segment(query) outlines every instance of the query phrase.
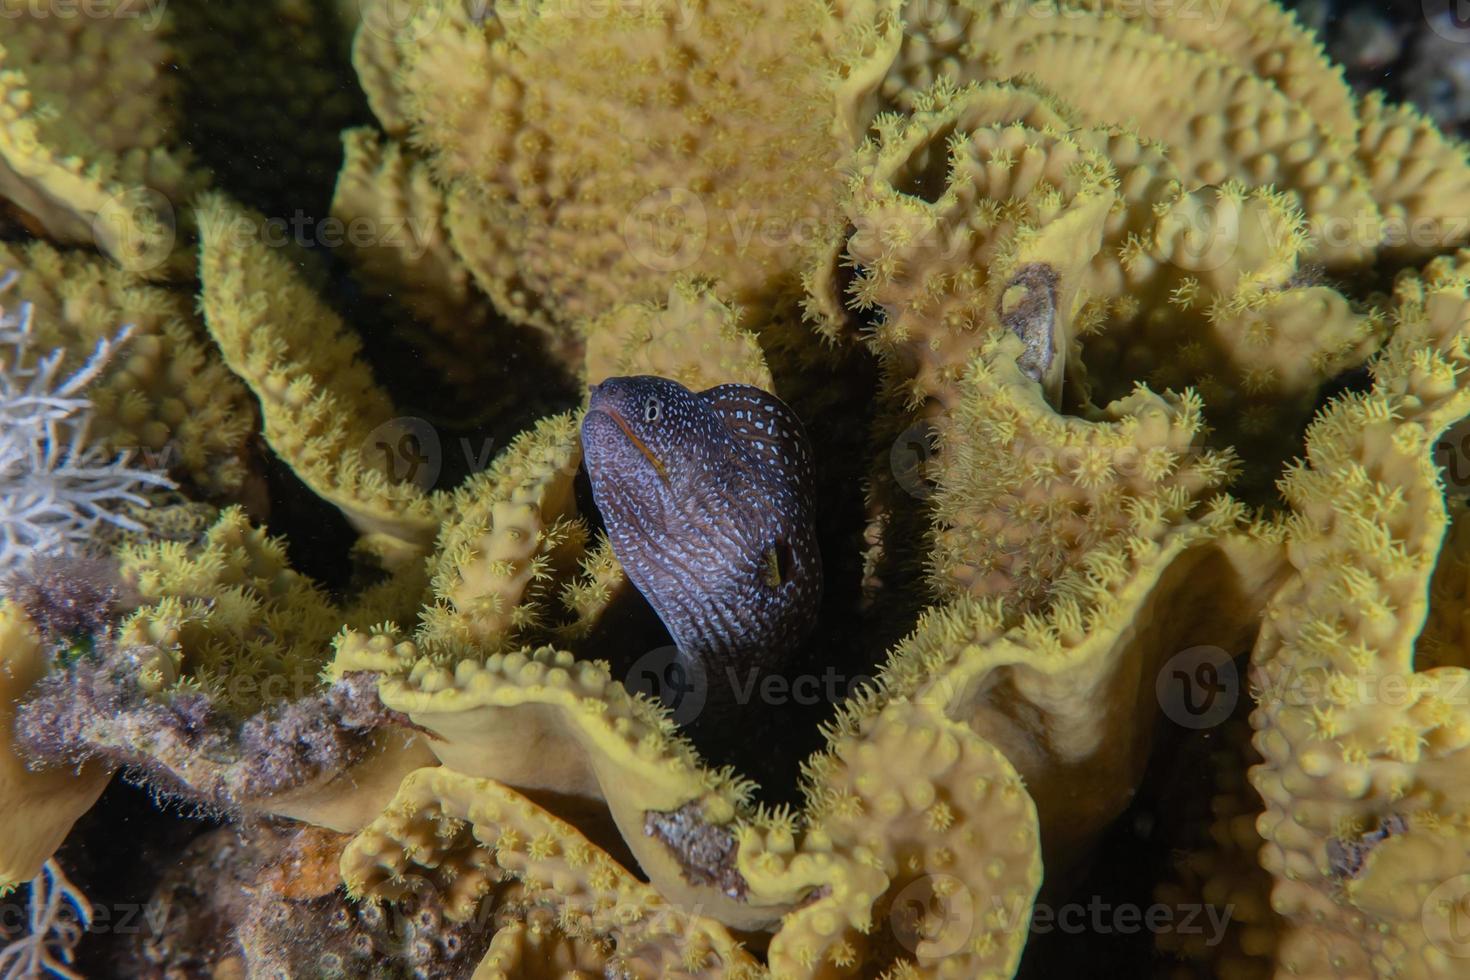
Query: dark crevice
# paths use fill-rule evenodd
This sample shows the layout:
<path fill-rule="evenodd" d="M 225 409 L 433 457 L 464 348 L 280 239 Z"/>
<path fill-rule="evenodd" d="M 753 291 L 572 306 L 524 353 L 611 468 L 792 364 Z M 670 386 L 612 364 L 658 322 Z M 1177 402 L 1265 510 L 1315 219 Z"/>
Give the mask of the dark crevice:
<path fill-rule="evenodd" d="M 930 204 L 935 204 L 942 198 L 948 188 L 949 172 L 948 139 L 955 129 L 952 124 L 926 138 L 923 144 L 916 148 L 901 168 L 892 177 L 891 184 L 897 191 L 920 199 Z"/>

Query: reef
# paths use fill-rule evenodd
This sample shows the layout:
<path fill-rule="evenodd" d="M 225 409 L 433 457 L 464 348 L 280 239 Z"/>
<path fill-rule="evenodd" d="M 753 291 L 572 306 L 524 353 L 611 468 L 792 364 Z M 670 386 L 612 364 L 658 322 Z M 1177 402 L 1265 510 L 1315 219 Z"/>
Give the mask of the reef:
<path fill-rule="evenodd" d="M 28 319 L 0 392 L 59 391 L 103 472 L 55 481 L 109 505 L 25 544 L 0 599 L 0 886 L 45 895 L 66 850 L 107 848 L 84 819 L 117 773 L 183 813 L 217 821 L 151 889 L 166 913 L 122 953 L 132 975 L 300 976 L 999 977 L 1046 970 L 1065 950 L 1045 926 L 1116 860 L 1107 843 L 1145 798 L 1164 798 L 1134 899 L 1219 922 L 1218 935 L 1157 927 L 1120 971 L 1142 974 L 1451 977 L 1470 949 L 1454 926 L 1470 894 L 1464 778 L 1470 657 L 1470 438 L 1470 156 L 1423 114 L 1353 88 L 1313 34 L 1269 0 L 1187 11 L 1181 5 L 775 0 L 604 5 L 300 0 L 240 15 L 180 9 L 147 28 L 116 7 L 51 34 L 28 13 L 0 71 L 0 262 Z M 647 373 L 699 391 L 734 382 L 777 394 L 809 433 L 823 583 L 815 625 L 778 669 L 730 675 L 718 725 L 624 570 L 587 481 L 579 432 L 592 384 Z M 251 32 L 260 57 L 289 63 L 259 85 L 220 70 L 219 31 Z M 293 208 L 322 214 L 291 242 Z M 1204 778 L 1159 784 L 1182 765 Z"/>

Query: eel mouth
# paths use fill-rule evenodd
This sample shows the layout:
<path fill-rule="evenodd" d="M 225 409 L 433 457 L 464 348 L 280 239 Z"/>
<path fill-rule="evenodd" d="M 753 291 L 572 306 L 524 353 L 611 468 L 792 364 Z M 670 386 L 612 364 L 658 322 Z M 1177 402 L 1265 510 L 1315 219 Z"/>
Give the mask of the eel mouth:
<path fill-rule="evenodd" d="M 600 411 L 609 416 L 656 471 L 660 478 L 667 482 L 668 478 L 666 467 L 653 451 L 636 435 L 621 414 L 612 408 L 599 408 L 595 411 Z"/>

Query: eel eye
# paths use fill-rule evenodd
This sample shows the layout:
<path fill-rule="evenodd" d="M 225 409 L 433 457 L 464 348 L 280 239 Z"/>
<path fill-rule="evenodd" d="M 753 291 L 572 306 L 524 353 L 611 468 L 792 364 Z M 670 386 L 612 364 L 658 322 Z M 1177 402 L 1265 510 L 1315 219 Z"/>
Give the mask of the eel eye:
<path fill-rule="evenodd" d="M 655 397 L 650 397 L 644 402 L 643 417 L 645 422 L 654 422 L 659 419 L 661 412 L 661 402 Z"/>

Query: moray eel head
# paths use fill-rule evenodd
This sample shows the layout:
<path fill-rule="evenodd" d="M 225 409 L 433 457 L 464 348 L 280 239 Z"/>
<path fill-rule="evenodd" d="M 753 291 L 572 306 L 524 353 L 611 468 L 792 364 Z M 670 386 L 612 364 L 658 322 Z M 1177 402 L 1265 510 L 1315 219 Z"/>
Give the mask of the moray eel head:
<path fill-rule="evenodd" d="M 611 543 L 629 578 L 659 614 L 683 656 L 714 669 L 733 664 L 778 665 L 811 628 L 822 589 L 821 565 L 814 528 L 813 466 L 804 428 L 792 410 L 768 391 L 731 383 L 695 393 L 668 379 L 647 375 L 611 378 L 593 387 L 581 434 L 586 469 Z"/>
<path fill-rule="evenodd" d="M 582 440 L 589 473 L 616 472 L 625 480 L 637 485 L 637 492 L 647 500 L 678 493 L 698 467 L 707 466 L 713 434 L 708 409 L 696 394 L 670 380 L 653 376 L 614 377 L 592 387 L 588 411 L 582 426 Z"/>

